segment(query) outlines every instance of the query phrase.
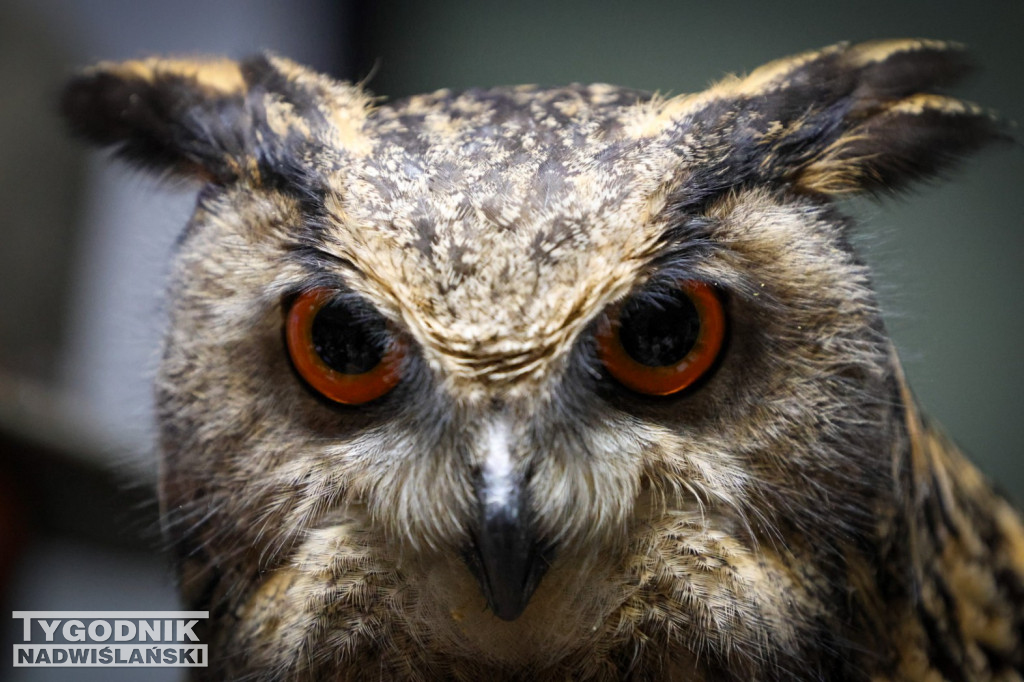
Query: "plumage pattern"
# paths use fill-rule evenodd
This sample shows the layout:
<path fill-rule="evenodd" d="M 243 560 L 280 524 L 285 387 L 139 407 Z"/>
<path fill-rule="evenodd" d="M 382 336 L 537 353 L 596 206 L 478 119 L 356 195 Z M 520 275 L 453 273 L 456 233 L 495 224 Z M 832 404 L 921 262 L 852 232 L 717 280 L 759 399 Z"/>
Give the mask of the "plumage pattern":
<path fill-rule="evenodd" d="M 242 62 L 153 59 L 95 66 L 69 83 L 62 106 L 76 131 L 148 168 L 199 178 L 205 183 L 177 254 L 170 292 L 171 316 L 157 388 L 162 450 L 161 503 L 188 606 L 211 610 L 210 668 L 196 670 L 195 679 L 930 680 L 1016 680 L 1024 670 L 1024 530 L 1017 515 L 916 408 L 881 320 L 867 269 L 849 247 L 849 222 L 833 204 L 841 194 L 888 192 L 935 173 L 1002 134 L 998 123 L 981 108 L 940 93 L 969 67 L 959 46 L 927 40 L 895 40 L 833 47 L 781 60 L 697 94 L 666 98 L 607 85 L 438 92 L 388 104 L 273 55 Z M 727 309 L 729 343 L 711 373 L 677 395 L 651 398 L 622 388 L 602 367 L 594 332 L 625 299 L 656 303 L 681 280 L 713 285 Z M 360 406 L 333 405 L 297 377 L 284 346 L 282 324 L 291 300 L 314 287 L 325 287 L 377 310 L 408 347 L 400 385 L 383 397 Z M 501 610 L 483 542 L 496 536 L 496 552 L 530 546 L 523 609 Z M 479 489 L 499 480 L 504 514 L 491 526 Z M 494 533 L 528 528 L 530 544 Z"/>

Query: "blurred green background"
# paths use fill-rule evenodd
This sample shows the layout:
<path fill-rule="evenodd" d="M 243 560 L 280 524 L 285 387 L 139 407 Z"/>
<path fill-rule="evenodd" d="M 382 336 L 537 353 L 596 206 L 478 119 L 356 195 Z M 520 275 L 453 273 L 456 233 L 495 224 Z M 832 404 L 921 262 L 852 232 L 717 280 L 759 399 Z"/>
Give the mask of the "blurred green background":
<path fill-rule="evenodd" d="M 436 89 L 520 83 L 608 82 L 670 93 L 700 90 L 727 73 L 743 73 L 778 57 L 844 40 L 915 36 L 959 41 L 969 45 L 982 69 L 956 92 L 999 112 L 1009 120 L 1024 121 L 1024 1 L 1013 1 L 707 2 L 554 2 L 209 0 L 158 2 L 138 0 L 0 0 L 0 287 L 0 586 L 6 585 L 6 609 L 174 609 L 173 584 L 156 549 L 149 381 L 162 322 L 160 293 L 175 235 L 187 219 L 195 189 L 160 186 L 69 141 L 52 111 L 59 85 L 75 67 L 100 59 L 130 58 L 152 53 L 221 53 L 240 58 L 266 47 L 346 79 L 368 80 L 369 90 L 390 98 Z M 1024 152 L 1020 144 L 984 152 L 944 180 L 879 204 L 857 200 L 846 205 L 861 221 L 857 243 L 873 266 L 890 327 L 921 403 L 1013 498 L 1024 503 L 1024 419 L 1019 415 L 1024 369 L 1021 301 L 1024 296 Z M 15 672 L 0 658 L 0 679 L 135 679 L 56 669 Z"/>

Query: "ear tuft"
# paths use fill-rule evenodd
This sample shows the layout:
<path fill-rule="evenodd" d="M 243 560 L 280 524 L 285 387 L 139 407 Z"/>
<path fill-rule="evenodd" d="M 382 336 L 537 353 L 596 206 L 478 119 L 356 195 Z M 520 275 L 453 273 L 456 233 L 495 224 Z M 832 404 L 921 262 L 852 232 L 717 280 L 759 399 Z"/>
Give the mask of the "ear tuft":
<path fill-rule="evenodd" d="M 116 153 L 136 164 L 151 170 L 166 170 L 179 174 L 225 179 L 237 175 L 247 147 L 246 132 L 251 126 L 245 111 L 246 85 L 237 63 L 221 59 L 204 61 L 148 59 L 121 63 L 101 63 L 70 80 L 61 96 L 60 109 L 74 132 L 99 145 L 113 147 Z"/>
<path fill-rule="evenodd" d="M 862 191 L 885 193 L 901 190 L 912 182 L 938 175 L 969 154 L 994 141 L 1011 139 L 995 116 L 974 104 L 936 94 L 915 94 L 880 108 L 846 131 L 805 165 L 797 169 L 790 177 L 794 185 L 804 190 L 826 194 L 838 194 Z"/>
<path fill-rule="evenodd" d="M 708 139 L 721 148 L 697 149 L 691 156 L 716 160 L 713 166 L 695 174 L 702 193 L 713 193 L 740 183 L 783 183 L 799 191 L 829 195 L 858 192 L 883 193 L 902 189 L 911 182 L 939 174 L 961 158 L 992 142 L 1011 139 L 996 116 L 979 107 L 942 94 L 939 90 L 960 80 L 974 68 L 962 45 L 932 40 L 908 39 L 837 45 L 769 63 L 741 79 L 729 78 L 705 92 L 668 102 L 662 115 L 676 122 L 671 134 L 681 140 Z"/>
<path fill-rule="evenodd" d="M 288 186 L 303 183 L 318 172 L 311 159 L 327 167 L 336 162 L 339 155 L 361 153 L 368 146 L 362 131 L 371 99 L 359 89 L 286 60 L 267 53 L 240 62 L 224 59 L 150 59 L 117 63 L 101 63 L 84 71 L 68 83 L 59 106 L 73 130 L 94 143 L 112 148 L 117 154 L 144 168 L 225 183 L 244 177 L 257 184 L 272 182 Z"/>
<path fill-rule="evenodd" d="M 916 92 L 925 92 L 954 85 L 975 70 L 975 66 L 964 46 L 960 43 L 918 39 L 905 40 L 881 40 L 852 45 L 841 55 L 839 67 L 856 75 L 857 89 L 851 94 L 854 100 L 863 103 L 874 101 L 888 101 L 905 97 Z"/>

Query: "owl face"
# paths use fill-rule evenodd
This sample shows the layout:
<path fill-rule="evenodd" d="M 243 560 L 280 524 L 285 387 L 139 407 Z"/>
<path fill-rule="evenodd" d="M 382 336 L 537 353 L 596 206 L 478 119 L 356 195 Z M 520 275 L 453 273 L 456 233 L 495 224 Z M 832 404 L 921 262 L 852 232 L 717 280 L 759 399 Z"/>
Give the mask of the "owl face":
<path fill-rule="evenodd" d="M 698 94 L 666 99 L 607 85 L 440 92 L 373 107 L 364 93 L 273 56 L 235 62 L 148 61 L 100 65 L 70 85 L 64 104 L 84 132 L 140 162 L 207 180 L 176 256 L 158 390 L 162 451 L 161 496 L 168 535 L 178 550 L 185 594 L 193 603 L 235 613 L 237 642 L 271 641 L 264 654 L 277 667 L 312 637 L 374 640 L 382 628 L 458 656 L 517 661 L 567 650 L 571 642 L 628 640 L 630 610 L 666 601 L 682 607 L 672 622 L 686 646 L 759 655 L 768 639 L 781 651 L 800 652 L 804 627 L 823 618 L 845 619 L 843 584 L 872 557 L 850 556 L 876 539 L 898 492 L 886 464 L 901 434 L 897 371 L 865 270 L 847 244 L 848 223 L 832 204 L 838 193 L 885 190 L 938 168 L 996 135 L 990 118 L 971 105 L 930 93 L 961 70 L 961 56 L 948 45 L 921 40 L 833 47 L 781 61 Z"/>

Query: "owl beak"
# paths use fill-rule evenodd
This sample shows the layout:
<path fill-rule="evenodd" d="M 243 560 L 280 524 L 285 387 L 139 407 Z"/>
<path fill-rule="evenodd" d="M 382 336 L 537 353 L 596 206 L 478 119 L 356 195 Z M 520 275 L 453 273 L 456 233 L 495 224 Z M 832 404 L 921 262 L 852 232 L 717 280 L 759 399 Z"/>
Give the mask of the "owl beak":
<path fill-rule="evenodd" d="M 504 489 L 501 493 L 503 503 L 494 503 L 494 492 L 484 481 L 477 486 L 479 505 L 478 521 L 473 534 L 473 545 L 467 554 L 466 561 L 479 583 L 490 610 L 501 619 L 508 621 L 516 620 L 524 610 L 547 569 L 551 551 L 537 542 L 528 517 L 522 483 Z"/>
<path fill-rule="evenodd" d="M 514 467 L 507 422 L 500 420 L 489 426 L 485 446 L 485 459 L 475 485 L 478 504 L 478 514 L 472 529 L 472 545 L 465 554 L 465 560 L 479 583 L 490 610 L 501 619 L 511 622 L 521 615 L 547 569 L 552 549 L 539 544 L 530 517 L 525 478 Z"/>

